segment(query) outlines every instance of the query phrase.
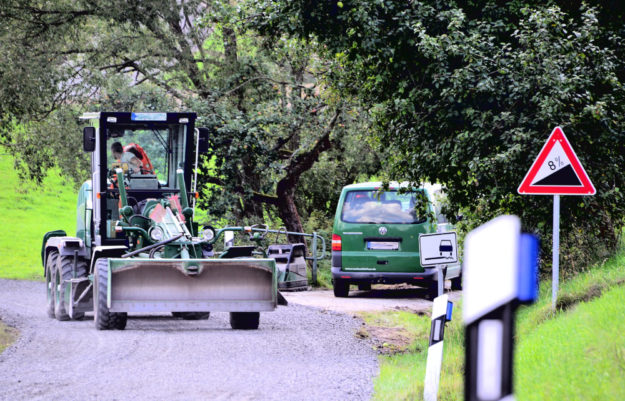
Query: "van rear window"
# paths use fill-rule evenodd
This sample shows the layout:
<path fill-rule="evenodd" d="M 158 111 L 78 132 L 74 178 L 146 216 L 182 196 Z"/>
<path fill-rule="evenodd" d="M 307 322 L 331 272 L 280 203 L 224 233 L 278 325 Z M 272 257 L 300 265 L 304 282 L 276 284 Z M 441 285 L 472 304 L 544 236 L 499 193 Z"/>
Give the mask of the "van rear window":
<path fill-rule="evenodd" d="M 341 221 L 349 223 L 380 224 L 406 224 L 421 223 L 425 220 L 415 215 L 415 207 L 417 195 L 415 192 L 399 194 L 397 191 L 380 192 L 373 190 L 367 191 L 350 191 L 346 195 L 341 214 Z"/>

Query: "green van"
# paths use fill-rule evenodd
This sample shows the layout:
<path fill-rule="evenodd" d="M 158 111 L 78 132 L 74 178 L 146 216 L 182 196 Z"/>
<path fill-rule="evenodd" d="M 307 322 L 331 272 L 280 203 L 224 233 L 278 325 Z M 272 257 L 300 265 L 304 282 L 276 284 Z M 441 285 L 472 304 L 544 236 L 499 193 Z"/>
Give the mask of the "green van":
<path fill-rule="evenodd" d="M 400 193 L 399 189 L 408 183 L 391 183 L 388 191 L 380 193 L 381 182 L 369 182 L 344 186 L 340 196 L 334 222 L 332 241 L 332 273 L 334 293 L 335 297 L 347 297 L 352 284 L 357 285 L 362 290 L 369 290 L 374 283 L 406 283 L 427 288 L 430 298 L 437 296 L 436 268 L 420 266 L 419 243 L 419 234 L 432 233 L 436 232 L 436 223 L 426 216 L 420 216 L 415 213 L 415 205 L 421 192 L 427 199 L 427 215 L 436 216 L 432 191 L 433 186 L 428 185 L 410 192 Z"/>

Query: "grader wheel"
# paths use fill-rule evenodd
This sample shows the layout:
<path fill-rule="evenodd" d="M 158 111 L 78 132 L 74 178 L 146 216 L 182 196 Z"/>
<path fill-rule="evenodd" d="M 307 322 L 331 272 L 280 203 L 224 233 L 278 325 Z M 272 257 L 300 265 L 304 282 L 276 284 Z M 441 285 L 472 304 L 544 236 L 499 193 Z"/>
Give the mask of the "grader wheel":
<path fill-rule="evenodd" d="M 127 321 L 127 313 L 118 313 L 110 312 L 107 305 L 108 275 L 108 260 L 105 258 L 101 258 L 96 261 L 95 270 L 94 295 L 94 319 L 97 330 L 110 330 L 114 329 L 121 330 L 125 329 Z"/>
<path fill-rule="evenodd" d="M 260 312 L 230 312 L 230 322 L 232 329 L 245 330 L 253 330 L 258 329 L 259 324 L 259 320 Z"/>
<path fill-rule="evenodd" d="M 79 259 L 76 263 L 76 273 L 75 277 L 73 271 L 75 260 L 73 256 L 61 256 L 58 261 L 55 274 L 58 280 L 57 288 L 58 292 L 56 299 L 54 311 L 57 319 L 61 321 L 70 320 L 70 317 L 68 313 L 68 303 L 73 301 L 70 298 L 70 288 L 71 284 L 66 281 L 75 278 L 86 277 L 87 273 L 87 267 L 86 263 L 83 259 Z M 75 313 L 73 319 L 78 320 L 84 318 L 84 313 Z"/>
<path fill-rule="evenodd" d="M 45 276 L 46 282 L 46 311 L 47 315 L 51 318 L 55 318 L 55 295 L 56 291 L 55 280 L 57 261 L 59 256 L 58 251 L 51 251 L 47 257 L 46 266 L 46 272 Z"/>

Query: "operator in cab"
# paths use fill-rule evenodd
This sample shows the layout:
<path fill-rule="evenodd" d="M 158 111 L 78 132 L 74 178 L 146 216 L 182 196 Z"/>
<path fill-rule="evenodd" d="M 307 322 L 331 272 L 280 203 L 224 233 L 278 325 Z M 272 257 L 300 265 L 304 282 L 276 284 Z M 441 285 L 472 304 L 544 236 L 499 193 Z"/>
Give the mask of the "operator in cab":
<path fill-rule="evenodd" d="M 147 155 L 139 145 L 134 144 L 130 144 L 125 147 L 124 148 L 120 142 L 114 142 L 111 146 L 111 152 L 114 158 L 117 162 L 126 163 L 131 174 L 153 174 L 154 169 Z"/>

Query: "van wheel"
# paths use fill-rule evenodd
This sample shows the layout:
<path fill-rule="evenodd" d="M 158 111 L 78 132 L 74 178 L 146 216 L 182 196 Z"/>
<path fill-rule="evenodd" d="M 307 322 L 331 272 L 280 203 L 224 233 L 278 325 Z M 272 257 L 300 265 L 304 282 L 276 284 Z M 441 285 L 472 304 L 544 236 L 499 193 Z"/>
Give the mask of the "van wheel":
<path fill-rule="evenodd" d="M 451 289 L 455 291 L 460 290 L 462 290 L 462 275 L 461 273 L 458 277 L 451 279 Z"/>
<path fill-rule="evenodd" d="M 428 287 L 428 291 L 427 295 L 430 300 L 434 300 L 437 296 L 438 298 L 438 282 L 433 280 L 432 280 L 429 285 Z"/>
<path fill-rule="evenodd" d="M 350 284 L 349 281 L 348 281 L 341 279 L 334 279 L 333 288 L 334 293 L 335 297 L 348 297 Z"/>

